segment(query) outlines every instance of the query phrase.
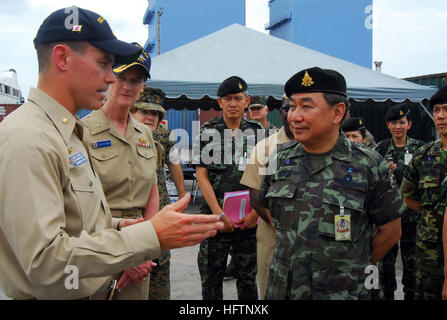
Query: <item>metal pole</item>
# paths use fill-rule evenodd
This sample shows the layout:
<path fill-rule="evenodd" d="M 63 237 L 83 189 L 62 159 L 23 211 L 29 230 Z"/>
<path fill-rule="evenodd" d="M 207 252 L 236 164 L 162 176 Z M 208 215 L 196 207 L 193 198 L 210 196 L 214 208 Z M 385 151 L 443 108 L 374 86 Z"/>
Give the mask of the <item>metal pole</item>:
<path fill-rule="evenodd" d="M 161 22 L 160 20 L 164 10 L 164 8 L 160 8 L 158 12 L 157 13 L 158 20 L 157 23 L 157 31 L 158 49 L 158 55 L 160 55 L 161 51 L 161 39 L 160 28 Z"/>

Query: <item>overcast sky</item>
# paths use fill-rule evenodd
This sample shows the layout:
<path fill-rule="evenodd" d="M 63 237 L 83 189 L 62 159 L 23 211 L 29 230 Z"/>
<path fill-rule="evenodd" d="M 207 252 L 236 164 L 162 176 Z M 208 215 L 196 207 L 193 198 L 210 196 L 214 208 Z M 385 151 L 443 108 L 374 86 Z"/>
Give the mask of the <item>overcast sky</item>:
<path fill-rule="evenodd" d="M 373 0 L 374 5 L 373 18 L 373 61 L 378 60 L 383 61 L 382 72 L 400 78 L 425 74 L 447 72 L 447 42 L 444 37 L 447 29 L 447 8 L 445 0 Z M 124 1 L 108 0 L 0 0 L 0 70 L 16 69 L 23 95 L 27 98 L 29 87 L 37 85 L 37 61 L 32 41 L 42 21 L 52 12 L 60 8 L 74 5 L 97 12 L 107 19 L 117 37 L 121 40 L 130 42 L 136 41 L 143 45 L 147 38 L 147 26 L 143 25 L 142 21 L 147 5 L 147 0 L 125 0 L 126 6 L 122 5 Z M 268 0 L 246 0 L 246 23 L 248 27 L 264 32 L 264 26 L 268 21 Z"/>

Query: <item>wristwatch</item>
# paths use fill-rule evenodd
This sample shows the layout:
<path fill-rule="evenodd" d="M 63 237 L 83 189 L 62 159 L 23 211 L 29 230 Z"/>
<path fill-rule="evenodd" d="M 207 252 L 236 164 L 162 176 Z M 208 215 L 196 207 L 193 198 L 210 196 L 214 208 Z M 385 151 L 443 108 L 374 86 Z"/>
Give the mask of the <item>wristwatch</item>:
<path fill-rule="evenodd" d="M 223 220 L 222 219 L 225 215 L 224 211 L 223 213 L 222 211 L 219 215 L 218 213 L 219 219 L 219 220 Z"/>

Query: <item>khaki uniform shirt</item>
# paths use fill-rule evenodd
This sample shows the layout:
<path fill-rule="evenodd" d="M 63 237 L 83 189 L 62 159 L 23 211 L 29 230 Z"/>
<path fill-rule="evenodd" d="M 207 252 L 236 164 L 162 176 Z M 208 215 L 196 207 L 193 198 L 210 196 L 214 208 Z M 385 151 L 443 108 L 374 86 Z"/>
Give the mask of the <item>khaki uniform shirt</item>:
<path fill-rule="evenodd" d="M 0 285 L 7 296 L 16 299 L 76 299 L 88 297 L 104 289 L 109 283 L 111 275 L 156 257 L 160 254 L 160 245 L 153 226 L 149 221 L 127 227 L 120 231 L 112 229 L 112 218 L 99 181 L 91 167 L 88 152 L 74 131 L 83 129 L 77 119 L 56 101 L 40 90 L 32 88 L 29 95 L 29 100 L 0 124 L 0 184 L 2 188 L 0 195 Z M 69 277 L 75 275 L 73 269 L 77 270 L 79 279 L 77 288 Z"/>
<path fill-rule="evenodd" d="M 82 120 L 88 125 L 89 133 L 84 136 L 84 141 L 88 146 L 93 166 L 98 173 L 108 203 L 111 210 L 119 210 L 135 208 L 145 208 L 148 200 L 151 187 L 157 184 L 156 170 L 157 162 L 157 154 L 150 129 L 136 120 L 129 114 L 127 131 L 124 138 L 113 124 L 109 122 L 102 110 L 96 110 Z"/>
<path fill-rule="evenodd" d="M 265 168 L 268 170 L 266 167 L 269 155 L 276 149 L 277 145 L 285 143 L 291 141 L 287 136 L 283 126 L 279 131 L 267 138 L 259 142 L 253 150 L 249 158 L 247 166 L 240 183 L 252 189 L 259 190 L 262 182 L 262 178 L 266 172 L 262 169 Z"/>

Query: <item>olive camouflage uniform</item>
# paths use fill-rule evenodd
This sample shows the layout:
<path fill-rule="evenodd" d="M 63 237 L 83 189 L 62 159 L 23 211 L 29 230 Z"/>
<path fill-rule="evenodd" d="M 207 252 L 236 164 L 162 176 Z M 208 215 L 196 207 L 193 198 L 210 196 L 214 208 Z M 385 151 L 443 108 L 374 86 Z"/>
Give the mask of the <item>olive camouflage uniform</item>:
<path fill-rule="evenodd" d="M 366 139 L 365 141 L 365 145 L 371 148 L 375 148 L 376 147 L 376 143 L 374 138 L 372 134 L 367 130 L 365 130 Z"/>
<path fill-rule="evenodd" d="M 444 265 L 442 234 L 444 212 L 446 207 L 446 193 L 447 187 L 445 179 L 447 175 L 447 153 L 443 149 L 440 139 L 421 147 L 413 156 L 405 172 L 403 181 L 401 187 L 402 196 L 421 203 L 416 228 L 416 245 L 415 254 L 416 276 L 416 295 L 418 299 L 442 299 L 442 292 L 444 277 L 443 269 Z"/>
<path fill-rule="evenodd" d="M 246 160 L 257 142 L 257 129 L 264 134 L 264 129 L 259 122 L 241 119 L 240 132 L 233 141 L 230 130 L 227 126 L 222 116 L 206 122 L 200 129 L 200 134 L 195 141 L 193 151 L 193 164 L 207 169 L 209 179 L 219 203 L 223 207 L 224 192 L 244 190 L 248 189 L 240 183 L 244 168 L 242 160 Z M 257 267 L 256 250 L 256 228 L 241 231 L 238 227 L 233 233 L 219 233 L 214 237 L 206 239 L 201 243 L 198 258 L 198 263 L 202 286 L 202 295 L 204 300 L 219 300 L 223 298 L 222 286 L 229 250 L 232 249 L 232 254 L 235 264 L 235 273 L 237 289 L 239 299 L 258 299 L 256 280 Z M 211 210 L 203 198 L 201 209 L 202 213 L 212 214 Z M 213 139 L 208 143 L 210 135 Z M 207 154 L 212 159 L 207 159 Z"/>
<path fill-rule="evenodd" d="M 157 176 L 159 195 L 159 210 L 171 203 L 168 191 L 166 185 L 165 163 L 169 163 L 169 154 L 175 143 L 169 140 L 170 130 L 160 122 L 166 114 L 165 110 L 162 106 L 165 94 L 162 90 L 145 86 L 144 91 L 140 94 L 140 98 L 134 106 L 137 109 L 151 110 L 159 112 L 159 122 L 157 128 L 153 133 L 153 136 L 157 151 Z M 152 261 L 158 265 L 152 268 L 150 276 L 150 283 L 148 300 L 170 300 L 170 259 L 171 255 L 169 250 L 162 250 L 159 258 Z"/>
<path fill-rule="evenodd" d="M 404 206 L 390 169 L 379 154 L 360 143 L 352 142 L 341 133 L 332 150 L 322 155 L 311 155 L 306 153 L 302 145 L 297 142 L 287 143 L 278 148 L 277 158 L 278 168 L 273 174 L 264 177 L 258 199 L 263 206 L 270 209 L 276 233 L 276 245 L 271 265 L 266 295 L 265 299 L 370 299 L 370 293 L 365 287 L 365 268 L 371 264 L 371 241 L 373 225 L 380 226 L 400 217 Z M 342 213 L 346 216 L 350 216 L 351 224 L 349 230 L 352 240 L 336 241 L 336 228 L 343 227 L 335 222 L 336 216 Z"/>
<path fill-rule="evenodd" d="M 415 288 L 415 274 L 414 259 L 417 213 L 407 207 L 403 214 L 401 222 L 402 228 L 402 234 L 400 242 L 401 255 L 403 266 L 403 273 L 402 282 L 404 286 L 405 299 L 413 299 Z M 379 142 L 375 150 L 382 154 L 385 160 L 391 158 L 396 165 L 396 169 L 393 173 L 395 177 L 398 186 L 400 187 L 406 166 L 405 161 L 405 154 L 407 153 L 411 155 L 425 143 L 421 141 L 407 137 L 406 144 L 403 148 L 395 148 L 392 138 Z M 395 291 L 397 287 L 395 268 L 396 260 L 399 248 L 397 243 L 384 257 L 380 262 L 379 266 L 380 270 L 380 281 L 386 298 L 393 300 Z"/>

